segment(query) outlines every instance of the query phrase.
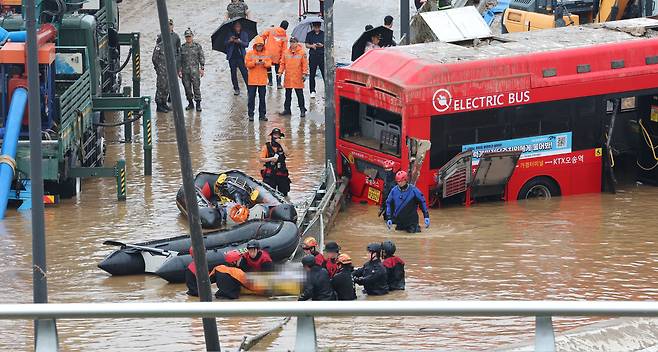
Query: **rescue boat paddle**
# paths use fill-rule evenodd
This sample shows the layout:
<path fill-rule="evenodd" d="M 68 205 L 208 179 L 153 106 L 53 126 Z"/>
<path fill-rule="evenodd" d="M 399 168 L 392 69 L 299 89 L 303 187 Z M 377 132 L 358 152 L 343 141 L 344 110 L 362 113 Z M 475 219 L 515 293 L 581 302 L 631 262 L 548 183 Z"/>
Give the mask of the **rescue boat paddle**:
<path fill-rule="evenodd" d="M 141 250 L 160 255 L 167 256 L 172 255 L 176 255 L 179 253 L 174 251 L 169 251 L 151 247 L 148 247 L 130 244 L 123 243 L 118 241 L 110 240 L 103 241 L 103 245 L 119 246 L 123 248 L 132 248 Z"/>

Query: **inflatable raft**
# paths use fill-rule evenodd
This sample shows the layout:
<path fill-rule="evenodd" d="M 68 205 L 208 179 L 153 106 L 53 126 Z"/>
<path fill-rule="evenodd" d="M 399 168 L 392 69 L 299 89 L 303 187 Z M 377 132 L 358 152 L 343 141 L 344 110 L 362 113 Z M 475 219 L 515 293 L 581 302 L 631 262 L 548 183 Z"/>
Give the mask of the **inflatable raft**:
<path fill-rule="evenodd" d="M 223 173 L 214 173 L 202 172 L 197 175 L 195 179 L 196 196 L 199 209 L 201 223 L 203 230 L 210 230 L 230 227 L 248 220 L 259 219 L 297 222 L 297 214 L 294 206 L 287 201 L 283 195 L 266 184 L 238 170 L 231 170 Z M 188 216 L 182 186 L 177 193 L 176 202 L 177 206 L 183 215 Z"/>
<path fill-rule="evenodd" d="M 118 245 L 122 247 L 108 255 L 97 267 L 113 275 L 130 275 L 148 273 L 153 273 L 170 282 L 184 282 L 184 270 L 192 260 L 189 251 L 191 240 L 187 235 L 135 244 L 125 244 L 107 240 L 105 244 Z M 299 232 L 295 223 L 282 221 L 267 221 L 251 220 L 232 229 L 204 234 L 204 243 L 206 247 L 209 269 L 224 263 L 224 253 L 233 250 L 246 251 L 246 243 L 252 239 L 258 239 L 263 249 L 268 251 L 274 262 L 279 262 L 287 260 L 295 250 L 299 242 Z"/>

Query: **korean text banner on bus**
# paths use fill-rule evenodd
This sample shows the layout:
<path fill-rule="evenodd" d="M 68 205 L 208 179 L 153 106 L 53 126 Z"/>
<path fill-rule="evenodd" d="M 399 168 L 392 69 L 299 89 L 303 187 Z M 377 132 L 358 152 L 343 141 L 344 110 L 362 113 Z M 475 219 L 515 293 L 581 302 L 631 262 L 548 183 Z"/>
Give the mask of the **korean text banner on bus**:
<path fill-rule="evenodd" d="M 562 154 L 571 152 L 572 144 L 572 132 L 565 132 L 554 134 L 506 140 L 482 143 L 463 145 L 462 151 L 473 150 L 473 164 L 479 163 L 479 159 L 484 153 L 513 151 L 522 151 L 520 159 L 540 157 Z"/>

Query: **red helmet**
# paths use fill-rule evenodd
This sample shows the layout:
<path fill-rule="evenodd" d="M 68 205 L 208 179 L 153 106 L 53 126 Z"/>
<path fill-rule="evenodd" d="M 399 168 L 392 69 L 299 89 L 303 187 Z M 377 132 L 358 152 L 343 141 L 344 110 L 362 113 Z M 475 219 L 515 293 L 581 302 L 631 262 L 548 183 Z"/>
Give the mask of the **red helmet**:
<path fill-rule="evenodd" d="M 226 263 L 236 263 L 239 259 L 241 256 L 241 255 L 238 251 L 234 250 L 233 250 L 226 253 L 225 254 L 224 258 Z"/>
<path fill-rule="evenodd" d="M 395 180 L 397 182 L 406 181 L 408 180 L 408 176 L 406 171 L 399 171 L 396 173 Z"/>
<path fill-rule="evenodd" d="M 394 162 L 391 160 L 385 160 L 383 163 L 384 168 L 387 169 L 393 169 L 394 165 Z"/>

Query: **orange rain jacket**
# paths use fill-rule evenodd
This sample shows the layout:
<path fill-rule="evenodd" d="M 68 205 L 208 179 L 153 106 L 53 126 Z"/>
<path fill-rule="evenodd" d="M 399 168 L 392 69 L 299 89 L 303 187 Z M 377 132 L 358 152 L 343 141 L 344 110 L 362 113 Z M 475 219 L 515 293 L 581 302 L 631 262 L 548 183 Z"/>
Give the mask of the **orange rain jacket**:
<path fill-rule="evenodd" d="M 248 70 L 248 80 L 247 84 L 251 86 L 264 86 L 268 83 L 267 74 L 268 70 L 272 67 L 272 60 L 265 49 L 259 52 L 254 48 L 259 44 L 264 44 L 264 40 L 261 36 L 257 36 L 252 47 L 253 49 L 248 52 L 245 57 L 245 64 Z"/>
<path fill-rule="evenodd" d="M 283 53 L 281 62 L 278 73 L 281 74 L 285 73 L 284 87 L 288 89 L 304 89 L 304 81 L 303 76 L 309 74 L 309 64 L 306 52 L 300 43 L 294 51 L 293 51 L 288 48 Z"/>
<path fill-rule="evenodd" d="M 262 36 L 265 41 L 265 49 L 271 57 L 273 64 L 279 64 L 282 54 L 286 49 L 288 45 L 288 37 L 284 28 L 278 27 L 273 27 L 263 32 Z"/>

